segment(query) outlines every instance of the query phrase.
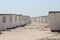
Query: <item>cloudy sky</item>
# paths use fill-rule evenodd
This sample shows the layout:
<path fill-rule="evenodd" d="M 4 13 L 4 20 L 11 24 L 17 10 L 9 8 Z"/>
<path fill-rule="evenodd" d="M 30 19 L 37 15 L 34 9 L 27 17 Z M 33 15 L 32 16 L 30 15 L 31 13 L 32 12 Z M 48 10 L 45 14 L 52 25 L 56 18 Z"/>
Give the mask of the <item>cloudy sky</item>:
<path fill-rule="evenodd" d="M 51 11 L 60 11 L 60 0 L 0 0 L 0 13 L 20 13 L 26 15 L 33 16 L 31 17 L 36 16 L 41 16 L 48 15 L 48 12 Z"/>

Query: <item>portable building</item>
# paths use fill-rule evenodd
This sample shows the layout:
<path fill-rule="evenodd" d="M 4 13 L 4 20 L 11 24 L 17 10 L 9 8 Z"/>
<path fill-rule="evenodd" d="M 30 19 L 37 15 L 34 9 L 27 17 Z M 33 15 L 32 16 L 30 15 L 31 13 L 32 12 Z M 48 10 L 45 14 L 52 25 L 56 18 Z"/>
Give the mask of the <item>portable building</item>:
<path fill-rule="evenodd" d="M 10 20 L 12 21 L 11 24 L 12 27 L 16 27 L 17 25 L 17 14 L 13 14 L 9 17 L 11 17 Z"/>
<path fill-rule="evenodd" d="M 3 17 L 1 13 L 0 15 L 0 31 L 2 30 L 6 30 L 5 29 L 4 23 L 6 22 L 6 20 L 5 18 L 7 17 Z"/>
<path fill-rule="evenodd" d="M 24 15 L 24 20 L 26 25 L 27 24 L 28 18 L 28 16 Z"/>
<path fill-rule="evenodd" d="M 1 29 L 0 30 L 5 30 L 5 29 L 15 27 L 16 25 L 15 18 L 16 14 L 0 14 L 0 25 Z M 2 28 L 3 28 L 3 29 L 2 29 Z"/>
<path fill-rule="evenodd" d="M 49 20 L 50 22 L 49 21 L 51 31 L 54 32 L 60 32 L 60 11 L 50 11 L 49 14 Z"/>
<path fill-rule="evenodd" d="M 25 16 L 23 14 L 22 19 L 22 23 L 24 27 L 26 23 L 25 22 Z"/>
<path fill-rule="evenodd" d="M 21 14 L 17 16 L 19 16 L 19 26 L 23 25 L 23 15 Z"/>

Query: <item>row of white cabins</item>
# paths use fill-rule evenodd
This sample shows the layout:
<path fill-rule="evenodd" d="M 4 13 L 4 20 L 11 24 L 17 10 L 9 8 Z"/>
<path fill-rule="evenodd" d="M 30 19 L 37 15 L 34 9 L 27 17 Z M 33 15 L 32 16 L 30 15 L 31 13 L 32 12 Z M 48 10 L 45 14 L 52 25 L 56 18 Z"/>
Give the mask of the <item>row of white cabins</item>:
<path fill-rule="evenodd" d="M 2 30 L 14 28 L 19 26 L 23 26 L 29 23 L 30 21 L 30 16 L 19 14 L 0 14 L 0 30 Z"/>

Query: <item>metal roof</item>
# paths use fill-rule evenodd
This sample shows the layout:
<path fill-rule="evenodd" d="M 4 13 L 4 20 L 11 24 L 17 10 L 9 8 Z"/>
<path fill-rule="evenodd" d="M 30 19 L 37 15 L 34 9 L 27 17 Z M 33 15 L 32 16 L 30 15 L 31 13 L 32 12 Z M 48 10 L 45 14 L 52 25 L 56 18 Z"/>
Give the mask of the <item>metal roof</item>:
<path fill-rule="evenodd" d="M 60 11 L 49 11 L 49 13 L 60 13 Z"/>

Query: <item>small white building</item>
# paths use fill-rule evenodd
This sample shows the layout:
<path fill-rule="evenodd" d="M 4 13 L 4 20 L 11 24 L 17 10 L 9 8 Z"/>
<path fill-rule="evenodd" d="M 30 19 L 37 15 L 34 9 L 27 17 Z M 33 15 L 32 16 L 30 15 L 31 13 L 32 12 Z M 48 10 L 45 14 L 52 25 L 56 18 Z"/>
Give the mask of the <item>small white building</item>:
<path fill-rule="evenodd" d="M 23 22 L 23 16 L 24 15 L 20 14 L 16 16 L 19 16 L 17 17 L 18 21 L 17 19 L 18 26 L 19 26 L 23 25 L 22 20 Z"/>
<path fill-rule="evenodd" d="M 24 15 L 25 24 L 29 24 L 30 20 L 30 16 Z"/>
<path fill-rule="evenodd" d="M 60 15 L 60 11 L 50 11 L 49 13 L 49 17 L 50 23 L 49 21 L 50 25 L 50 28 L 52 32 L 60 32 L 60 17 L 59 19 Z"/>
<path fill-rule="evenodd" d="M 15 19 L 16 14 L 0 14 L 0 28 L 1 26 L 0 30 L 5 30 L 7 28 L 11 28 L 16 26 L 15 23 L 14 19 L 15 21 L 14 17 Z"/>

